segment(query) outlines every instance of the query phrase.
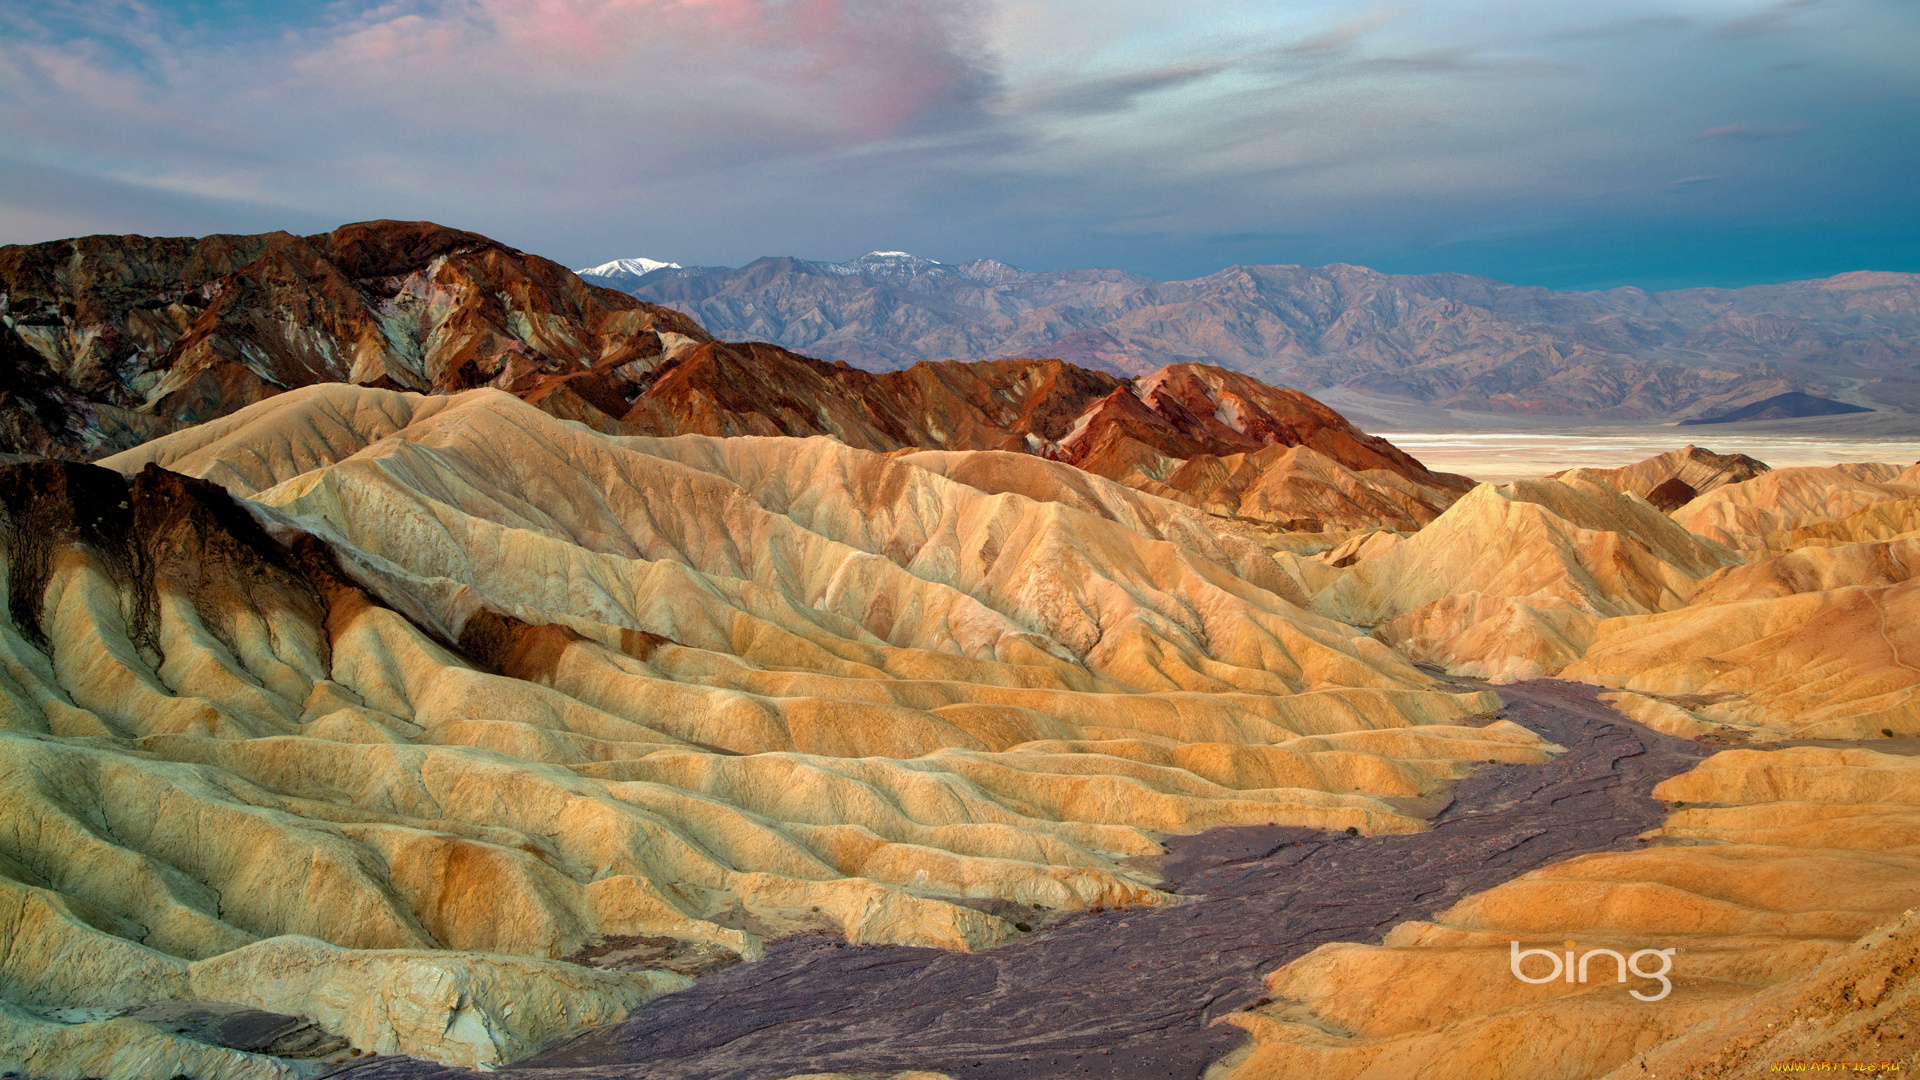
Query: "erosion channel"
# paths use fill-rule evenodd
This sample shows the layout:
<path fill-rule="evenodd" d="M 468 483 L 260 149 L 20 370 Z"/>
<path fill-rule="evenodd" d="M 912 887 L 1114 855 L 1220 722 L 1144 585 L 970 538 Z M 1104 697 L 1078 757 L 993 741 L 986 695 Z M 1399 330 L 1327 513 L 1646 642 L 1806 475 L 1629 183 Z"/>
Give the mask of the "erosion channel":
<path fill-rule="evenodd" d="M 1535 730 L 1568 750 L 1546 765 L 1485 765 L 1459 784 L 1428 832 L 1363 838 L 1288 827 L 1237 827 L 1172 839 L 1161 865 L 1169 888 L 1194 898 L 1186 904 L 1076 915 L 1006 946 L 972 954 L 908 947 L 850 947 L 828 935 L 810 934 L 775 944 L 759 962 L 736 966 L 646 1006 L 622 1023 L 586 1032 L 502 1070 L 542 1078 L 631 1078 L 635 1080 L 758 1080 L 816 1071 L 938 1070 L 962 1080 L 1157 1080 L 1196 1076 L 1241 1040 L 1238 1030 L 1211 1021 L 1260 999 L 1263 975 L 1327 941 L 1378 942 L 1395 923 L 1431 916 L 1461 898 L 1547 864 L 1590 852 L 1629 848 L 1665 815 L 1649 790 L 1707 756 L 1710 748 L 1649 730 L 1598 702 L 1592 687 L 1552 679 L 1501 686 L 1506 718 Z M 423 1062 L 386 1059 L 351 1069 L 352 1080 L 449 1078 L 468 1074 Z"/>

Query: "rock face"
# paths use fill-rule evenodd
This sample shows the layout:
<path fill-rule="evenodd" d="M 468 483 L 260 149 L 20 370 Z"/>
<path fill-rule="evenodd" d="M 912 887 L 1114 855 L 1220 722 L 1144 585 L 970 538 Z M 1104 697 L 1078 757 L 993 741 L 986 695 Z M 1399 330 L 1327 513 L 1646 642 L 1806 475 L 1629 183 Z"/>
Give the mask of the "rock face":
<path fill-rule="evenodd" d="M 1386 441 L 1358 431 L 1340 415 L 1306 395 L 1216 368 L 1181 363 L 1131 382 L 1055 360 L 1011 360 L 977 363 L 921 363 L 901 372 L 871 373 L 842 364 L 833 366 L 763 344 L 731 346 L 704 345 L 662 366 L 658 378 L 611 430 L 724 435 L 828 435 L 865 449 L 1000 450 L 1039 454 L 1212 512 L 1296 528 L 1415 527 L 1430 520 L 1471 485 L 1462 478 L 1435 473 Z"/>
<path fill-rule="evenodd" d="M 1662 729 L 1692 736 L 1714 731 L 1853 738 L 1913 730 L 1920 717 L 1911 694 L 1920 640 L 1912 640 L 1910 542 L 1920 534 L 1920 472 L 1882 463 L 1781 470 L 1688 448 L 1615 471 L 1574 470 L 1552 479 L 1478 488 L 1414 535 L 1357 537 L 1322 560 L 1341 571 L 1312 597 L 1313 608 L 1337 620 L 1375 627 L 1374 634 L 1410 656 L 1464 674 L 1504 681 L 1556 674 L 1630 692 L 1620 707 Z M 1706 490 L 1668 515 L 1640 495 L 1697 482 Z"/>
<path fill-rule="evenodd" d="M 871 256 L 842 265 L 772 257 L 741 268 L 692 267 L 600 281 L 693 315 L 721 337 L 749 337 L 873 369 L 902 368 L 922 360 L 1050 356 L 1135 377 L 1179 361 L 1219 366 L 1314 392 L 1333 387 L 1476 412 L 1647 418 L 1726 416 L 1765 398 L 1754 414 L 1809 415 L 1807 393 L 1846 393 L 1864 377 L 1871 399 L 1899 409 L 1917 404 L 1910 368 L 1920 357 L 1920 275 L 1875 273 L 1733 290 L 1559 292 L 1455 274 L 1393 276 L 1349 265 L 1234 267 L 1190 281 L 1160 282 L 1113 270 L 1026 272 L 989 260 L 960 264 Z"/>
<path fill-rule="evenodd" d="M 594 386 L 619 386 L 671 348 L 708 337 L 691 319 L 585 283 L 558 265 L 473 234 L 426 223 L 380 221 L 357 224 L 307 238 L 283 233 L 167 239 L 96 236 L 0 250 L 0 371 L 29 371 L 0 404 L 0 430 L 15 448 L 83 457 L 119 449 L 183 425 L 210 419 L 284 390 L 329 381 L 433 392 L 493 384 L 532 394 L 550 381 L 585 375 Z"/>
<path fill-rule="evenodd" d="M 1430 525 L 1375 557 L 1356 560 L 1314 599 L 1315 608 L 1338 619 L 1378 627 L 1376 634 L 1415 658 L 1447 666 L 1456 673 L 1510 681 L 1552 673 L 1584 653 L 1601 621 L 1619 616 L 1654 613 L 1684 605 L 1705 577 L 1739 561 L 1735 552 L 1690 533 L 1646 503 L 1578 469 L 1557 479 L 1478 487 Z"/>
<path fill-rule="evenodd" d="M 331 383 L 285 393 L 93 466 L 44 461 L 0 468 L 9 617 L 0 630 L 0 887 L 7 909 L 0 995 L 28 1012 L 216 999 L 308 1019 L 365 1050 L 480 1064 L 506 1061 L 559 1031 L 613 1019 L 685 978 L 663 971 L 598 971 L 562 961 L 601 938 L 655 934 L 752 957 L 765 936 L 828 928 L 851 940 L 979 949 L 1018 933 L 995 903 L 1063 909 L 1163 902 L 1131 857 L 1157 852 L 1160 834 L 1259 821 L 1390 834 L 1424 827 L 1405 807 L 1484 759 L 1545 760 L 1538 738 L 1473 725 L 1498 699 L 1441 686 L 1376 640 L 1301 607 L 1325 564 L 1277 554 L 1204 513 L 1029 454 L 875 453 L 823 438 L 606 437 L 494 389 L 433 397 Z M 21 1045 L 51 1045 L 26 1021 Z"/>

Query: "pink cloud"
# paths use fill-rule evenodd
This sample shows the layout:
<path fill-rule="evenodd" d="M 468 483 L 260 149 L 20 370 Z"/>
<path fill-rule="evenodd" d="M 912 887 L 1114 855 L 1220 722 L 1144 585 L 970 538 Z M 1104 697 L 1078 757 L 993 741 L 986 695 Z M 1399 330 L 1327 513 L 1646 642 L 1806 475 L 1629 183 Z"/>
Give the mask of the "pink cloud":
<path fill-rule="evenodd" d="M 964 41 L 967 6 L 927 0 L 882 5 L 864 0 L 458 0 L 431 7 L 390 8 L 311 45 L 294 63 L 308 81 L 324 84 L 351 78 L 352 84 L 403 86 L 488 100 L 509 83 L 518 94 L 601 95 L 608 112 L 623 99 L 633 120 L 643 125 L 788 133 L 801 141 L 847 142 L 878 138 L 921 125 L 984 98 L 988 76 Z"/>
<path fill-rule="evenodd" d="M 1786 137 L 1798 134 L 1805 130 L 1805 125 L 1797 123 L 1782 125 L 1756 127 L 1737 123 L 1708 129 L 1695 137 L 1700 140 L 1725 139 L 1747 141 Z"/>

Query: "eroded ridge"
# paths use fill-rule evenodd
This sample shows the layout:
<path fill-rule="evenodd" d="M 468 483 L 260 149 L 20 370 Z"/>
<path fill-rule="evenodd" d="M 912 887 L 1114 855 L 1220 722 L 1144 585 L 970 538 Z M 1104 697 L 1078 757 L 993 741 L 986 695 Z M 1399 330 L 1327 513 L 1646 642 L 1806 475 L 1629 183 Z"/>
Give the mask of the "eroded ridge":
<path fill-rule="evenodd" d="M 1464 897 L 1541 866 L 1583 853 L 1633 847 L 1635 835 L 1660 824 L 1663 810 L 1647 792 L 1706 757 L 1706 749 L 1623 720 L 1582 685 L 1542 680 L 1503 687 L 1508 717 L 1568 748 L 1548 765 L 1484 767 L 1460 784 L 1428 833 L 1360 838 L 1281 827 L 1232 827 L 1172 841 L 1162 868 L 1190 904 L 1091 913 L 1001 948 L 971 955 L 904 947 L 848 947 L 818 934 L 773 945 L 764 960 L 735 968 L 656 1001 L 619 1025 L 597 1030 L 518 1063 L 512 1070 L 543 1077 L 627 1077 L 651 1080 L 743 1080 L 820 1070 L 934 1069 L 968 1080 L 1196 1077 L 1241 1037 L 1213 1021 L 1255 1002 L 1263 974 L 1327 941 L 1377 941 L 1396 923 L 1429 915 Z M 354 1070 L 355 1080 L 452 1076 L 434 1065 L 388 1061 Z"/>

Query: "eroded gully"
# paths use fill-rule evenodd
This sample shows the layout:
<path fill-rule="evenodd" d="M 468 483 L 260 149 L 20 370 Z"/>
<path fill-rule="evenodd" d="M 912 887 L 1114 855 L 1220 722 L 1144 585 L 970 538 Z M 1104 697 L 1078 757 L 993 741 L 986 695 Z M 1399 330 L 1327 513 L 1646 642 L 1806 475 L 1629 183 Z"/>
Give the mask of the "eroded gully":
<path fill-rule="evenodd" d="M 1287 827 L 1239 827 L 1171 840 L 1162 866 L 1170 887 L 1197 899 L 1181 905 L 1080 915 L 1003 946 L 971 955 L 911 947 L 847 946 L 823 934 L 774 943 L 761 961 L 734 967 L 646 1006 L 624 1022 L 581 1034 L 502 1071 L 540 1080 L 769 1080 L 803 1072 L 933 1069 L 963 1080 L 1169 1080 L 1196 1077 L 1243 1038 L 1237 1028 L 1211 1022 L 1260 998 L 1263 975 L 1327 941 L 1377 942 L 1398 922 L 1432 916 L 1459 899 L 1540 866 L 1590 852 L 1627 848 L 1664 816 L 1649 790 L 1709 754 L 1708 748 L 1651 731 L 1604 706 L 1591 686 L 1540 679 L 1498 688 L 1509 704 L 1503 715 L 1568 748 L 1547 765 L 1484 765 L 1457 786 L 1429 832 L 1360 838 Z M 351 1070 L 352 1080 L 470 1076 L 417 1061 L 383 1060 Z"/>

